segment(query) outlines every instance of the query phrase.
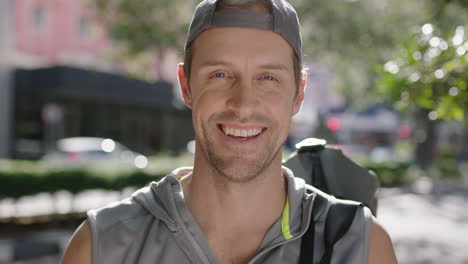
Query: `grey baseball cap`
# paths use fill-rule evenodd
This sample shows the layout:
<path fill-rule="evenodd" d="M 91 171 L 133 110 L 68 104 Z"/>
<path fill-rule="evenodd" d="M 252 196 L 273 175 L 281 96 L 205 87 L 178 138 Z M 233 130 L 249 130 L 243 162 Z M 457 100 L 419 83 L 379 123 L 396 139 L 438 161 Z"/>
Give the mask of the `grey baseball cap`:
<path fill-rule="evenodd" d="M 197 7 L 191 22 L 185 47 L 187 48 L 198 35 L 207 29 L 215 27 L 242 27 L 269 30 L 277 33 L 287 40 L 301 64 L 302 58 L 302 43 L 300 31 L 300 27 L 296 11 L 286 0 L 265 0 L 270 6 L 272 12 L 268 13 L 252 10 L 248 10 L 226 9 L 216 10 L 219 0 L 203 0 Z"/>

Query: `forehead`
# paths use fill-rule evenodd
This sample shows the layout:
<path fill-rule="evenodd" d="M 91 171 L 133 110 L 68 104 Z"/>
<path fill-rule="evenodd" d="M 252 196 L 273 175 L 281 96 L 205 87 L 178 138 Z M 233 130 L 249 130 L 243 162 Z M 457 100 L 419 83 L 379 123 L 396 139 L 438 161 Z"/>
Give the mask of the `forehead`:
<path fill-rule="evenodd" d="M 208 60 L 216 59 L 219 60 L 227 60 L 231 63 L 241 62 L 247 60 L 254 63 L 281 63 L 293 69 L 293 59 L 294 54 L 292 48 L 286 40 L 278 34 L 271 31 L 247 28 L 227 27 L 209 29 L 203 32 L 194 40 L 192 66 L 194 67 Z"/>

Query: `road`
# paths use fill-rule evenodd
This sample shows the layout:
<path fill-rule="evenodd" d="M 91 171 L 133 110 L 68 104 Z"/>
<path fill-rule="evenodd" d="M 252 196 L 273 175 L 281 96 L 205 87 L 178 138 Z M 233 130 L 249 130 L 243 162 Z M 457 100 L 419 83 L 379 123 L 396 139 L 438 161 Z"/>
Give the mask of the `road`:
<path fill-rule="evenodd" d="M 434 263 L 455 264 L 468 264 L 468 181 L 447 182 L 431 188 L 430 182 L 420 182 L 420 186 L 416 188 L 406 188 L 384 189 L 380 193 L 378 217 L 389 233 L 393 241 L 399 263 L 426 264 Z"/>

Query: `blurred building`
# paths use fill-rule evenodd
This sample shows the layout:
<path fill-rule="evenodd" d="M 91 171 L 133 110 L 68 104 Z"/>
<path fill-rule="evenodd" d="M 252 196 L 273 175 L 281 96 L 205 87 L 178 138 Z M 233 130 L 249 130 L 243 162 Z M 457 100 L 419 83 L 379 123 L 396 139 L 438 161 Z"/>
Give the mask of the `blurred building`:
<path fill-rule="evenodd" d="M 39 158 L 46 152 L 54 149 L 56 139 L 80 136 L 110 138 L 116 140 L 136 151 L 148 154 L 164 151 L 182 151 L 186 149 L 186 144 L 194 138 L 191 120 L 191 114 L 189 110 L 180 110 L 173 105 L 174 97 L 171 84 L 166 82 L 150 83 L 113 74 L 60 66 L 50 68 L 14 70 L 14 120 L 13 131 L 10 142 L 11 157 L 21 159 L 34 159 Z"/>
<path fill-rule="evenodd" d="M 169 83 L 147 83 L 104 72 L 118 72 L 119 66 L 106 58 L 106 54 L 115 47 L 107 35 L 105 25 L 97 21 L 88 0 L 0 0 L 0 158 L 37 158 L 49 147 L 50 142 L 60 137 L 77 136 L 95 136 L 112 138 L 140 152 L 150 153 L 162 150 L 178 150 L 180 146 L 173 138 L 166 138 L 170 130 L 174 137 L 179 135 L 175 128 L 181 125 L 181 132 L 187 132 L 190 138 L 185 141 L 186 136 L 180 136 L 180 144 L 186 144 L 188 140 L 193 139 L 190 128 L 185 128 L 185 124 L 191 125 L 190 119 L 186 120 L 187 113 L 172 106 L 177 100 Z M 77 68 L 91 68 L 101 72 L 81 70 Z M 67 65 L 73 67 L 55 67 L 58 65 Z M 179 117 L 185 122 L 179 123 Z"/>
<path fill-rule="evenodd" d="M 12 122 L 11 117 L 12 106 L 11 95 L 12 91 L 11 84 L 11 68 L 8 64 L 6 58 L 12 46 L 12 17 L 11 13 L 13 2 L 13 0 L 2 0 L 0 3 L 0 158 L 7 157 L 9 153 L 9 150 L 7 146 L 10 138 L 11 126 Z"/>
<path fill-rule="evenodd" d="M 63 64 L 87 66 L 96 65 L 97 57 L 104 50 L 110 47 L 112 43 L 107 37 L 104 26 L 96 21 L 92 9 L 88 8 L 85 0 L 70 1 L 66 0 L 1 0 L 6 3 L 2 9 L 9 21 L 3 22 L 8 24 L 9 40 L 8 52 L 2 55 L 2 59 L 11 65 L 25 68 Z"/>

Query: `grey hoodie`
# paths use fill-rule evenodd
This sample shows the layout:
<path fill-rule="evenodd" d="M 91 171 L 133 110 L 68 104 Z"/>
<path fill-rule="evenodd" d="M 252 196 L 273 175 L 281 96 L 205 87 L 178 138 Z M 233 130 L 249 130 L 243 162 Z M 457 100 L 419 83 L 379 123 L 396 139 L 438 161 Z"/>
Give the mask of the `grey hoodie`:
<path fill-rule="evenodd" d="M 176 170 L 158 182 L 154 182 L 134 193 L 131 197 L 103 208 L 89 211 L 88 218 L 92 232 L 92 264 L 114 264 L 157 263 L 166 264 L 193 263 L 200 264 L 217 263 L 213 253 L 199 226 L 186 207 L 181 186 L 178 179 L 182 170 Z M 284 174 L 287 179 L 288 187 L 288 196 L 281 218 L 277 220 L 268 232 L 258 249 L 256 255 L 248 264 L 266 263 L 270 264 L 289 263 L 298 263 L 301 243 L 301 237 L 306 231 L 311 221 L 311 211 L 315 194 L 306 193 L 306 189 L 312 189 L 315 193 L 320 191 L 306 184 L 302 179 L 294 177 L 290 170 L 283 167 Z M 332 264 L 356 264 L 367 263 L 371 223 L 371 213 L 368 208 L 360 207 L 349 230 L 343 238 L 336 243 L 333 251 Z M 317 214 L 314 249 L 314 263 L 318 263 L 320 258 L 324 251 L 323 233 L 325 217 L 328 207 L 320 209 L 321 213 Z M 331 201 L 336 198 L 325 194 Z"/>

